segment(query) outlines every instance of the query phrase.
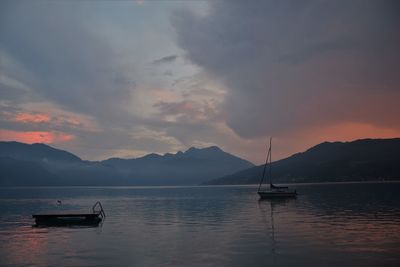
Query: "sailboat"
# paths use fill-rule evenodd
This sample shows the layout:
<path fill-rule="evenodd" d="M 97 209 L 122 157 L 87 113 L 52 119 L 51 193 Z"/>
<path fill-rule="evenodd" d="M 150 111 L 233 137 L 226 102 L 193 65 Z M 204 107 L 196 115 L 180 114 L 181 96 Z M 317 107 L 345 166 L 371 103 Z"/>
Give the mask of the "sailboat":
<path fill-rule="evenodd" d="M 270 142 L 266 160 L 263 171 L 262 177 L 257 192 L 261 199 L 274 198 L 286 198 L 295 197 L 298 195 L 297 194 L 296 190 L 290 190 L 288 187 L 284 186 L 277 186 L 272 183 L 272 138 L 270 138 Z M 267 167 L 268 164 L 269 166 L 269 188 L 262 188 L 263 182 L 264 181 Z"/>

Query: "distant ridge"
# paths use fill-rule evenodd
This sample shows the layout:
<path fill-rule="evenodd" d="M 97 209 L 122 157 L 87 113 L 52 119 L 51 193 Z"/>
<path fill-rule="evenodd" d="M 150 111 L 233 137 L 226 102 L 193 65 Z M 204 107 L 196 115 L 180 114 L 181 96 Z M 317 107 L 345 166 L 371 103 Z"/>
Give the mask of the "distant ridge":
<path fill-rule="evenodd" d="M 175 154 L 169 153 L 162 155 L 152 153 L 136 159 L 128 159 L 112 158 L 98 162 L 84 161 L 71 153 L 43 144 L 27 144 L 16 142 L 0 142 L 0 186 L 33 186 L 74 185 L 98 185 L 102 186 L 111 185 L 193 185 L 205 182 L 211 178 L 215 178 L 254 166 L 252 163 L 225 152 L 216 146 L 201 149 L 193 147 L 184 152 L 179 152 Z"/>
<path fill-rule="evenodd" d="M 215 146 L 204 148 L 196 148 L 192 147 L 183 152 L 179 151 L 175 154 L 169 153 L 162 155 L 152 153 L 142 157 L 134 159 L 125 159 L 113 158 L 108 160 L 102 161 L 102 164 L 115 168 L 124 176 L 135 176 L 140 183 L 152 184 L 188 184 L 188 180 L 192 184 L 198 184 L 210 179 L 207 177 L 221 177 L 220 173 L 230 174 L 254 166 L 253 164 L 234 155 L 227 153 Z"/>
<path fill-rule="evenodd" d="M 308 149 L 304 152 L 295 154 L 287 158 L 272 163 L 272 170 L 274 182 L 279 183 L 302 182 L 327 182 L 350 181 L 381 180 L 400 180 L 400 138 L 394 138 L 390 139 L 364 139 L 348 142 L 324 142 Z M 257 166 L 236 173 L 208 181 L 206 184 L 257 184 L 261 176 L 263 166 Z"/>
<path fill-rule="evenodd" d="M 17 142 L 0 142 L 0 156 L 9 157 L 20 160 L 35 161 L 45 160 L 45 159 L 61 161 L 70 161 L 77 162 L 82 160 L 73 154 L 66 151 L 54 148 L 45 144 L 40 143 L 28 144 Z"/>

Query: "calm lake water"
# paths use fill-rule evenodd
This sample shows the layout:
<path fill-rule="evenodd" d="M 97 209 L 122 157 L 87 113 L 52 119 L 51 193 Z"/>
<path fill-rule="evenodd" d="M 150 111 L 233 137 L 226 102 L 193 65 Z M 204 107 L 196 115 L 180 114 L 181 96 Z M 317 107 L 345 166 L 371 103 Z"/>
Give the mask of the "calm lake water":
<path fill-rule="evenodd" d="M 259 201 L 255 186 L 173 187 L 106 187 L 0 188 L 0 266 L 307 266 L 396 266 L 400 266 L 400 183 L 356 183 L 349 184 L 296 185 L 299 195 L 297 199 L 282 201 Z M 108 216 L 100 228 L 33 228 L 32 213 L 68 210 L 79 211 L 89 211 L 93 203 L 99 199 L 102 203 Z M 62 200 L 62 206 L 55 205 L 58 199 Z"/>

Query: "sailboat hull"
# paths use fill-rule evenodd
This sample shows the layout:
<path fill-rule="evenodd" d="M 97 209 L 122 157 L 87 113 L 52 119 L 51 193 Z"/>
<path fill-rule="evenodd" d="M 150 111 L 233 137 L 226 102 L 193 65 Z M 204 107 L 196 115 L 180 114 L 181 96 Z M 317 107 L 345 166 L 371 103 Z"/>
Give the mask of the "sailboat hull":
<path fill-rule="evenodd" d="M 267 191 L 258 191 L 258 195 L 259 195 L 261 199 L 278 198 L 293 198 L 297 197 L 297 193 L 296 191 L 292 191 L 274 190 L 271 190 Z"/>

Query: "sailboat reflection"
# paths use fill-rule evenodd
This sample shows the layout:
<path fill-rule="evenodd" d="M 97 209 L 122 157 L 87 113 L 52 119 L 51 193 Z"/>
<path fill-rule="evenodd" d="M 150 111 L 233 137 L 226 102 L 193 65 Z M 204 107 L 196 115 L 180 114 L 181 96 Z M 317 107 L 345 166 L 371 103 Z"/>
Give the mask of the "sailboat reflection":
<path fill-rule="evenodd" d="M 264 220 L 266 227 L 268 224 L 270 225 L 271 248 L 271 252 L 273 261 L 275 264 L 277 254 L 276 250 L 277 246 L 277 242 L 275 236 L 275 228 L 274 215 L 275 211 L 278 206 L 284 206 L 291 201 L 295 201 L 295 199 L 288 199 L 282 198 L 284 199 L 277 198 L 279 199 L 260 199 L 258 202 L 259 207 L 264 216 Z M 268 212 L 267 208 L 269 203 L 269 212 L 270 222 L 269 224 L 268 222 Z"/>

